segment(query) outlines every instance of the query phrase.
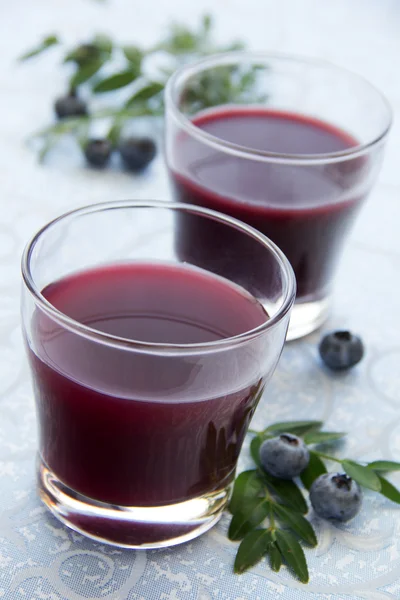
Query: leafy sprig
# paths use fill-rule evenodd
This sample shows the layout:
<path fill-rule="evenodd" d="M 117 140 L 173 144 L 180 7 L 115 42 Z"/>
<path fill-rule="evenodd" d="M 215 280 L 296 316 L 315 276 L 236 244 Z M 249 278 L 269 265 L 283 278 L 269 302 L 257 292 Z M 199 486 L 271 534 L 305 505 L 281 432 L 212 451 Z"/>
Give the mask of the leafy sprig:
<path fill-rule="evenodd" d="M 254 435 L 250 445 L 250 451 L 256 468 L 243 472 L 236 478 L 229 508 L 232 515 L 228 536 L 233 541 L 240 541 L 234 564 L 234 572 L 242 573 L 260 561 L 263 557 L 267 557 L 272 570 L 278 572 L 284 562 L 302 583 L 308 583 L 309 577 L 307 562 L 301 543 L 305 543 L 311 548 L 317 546 L 317 537 L 311 524 L 305 516 L 309 510 L 302 488 L 309 489 L 314 481 L 321 475 L 327 472 L 325 461 L 340 463 L 342 469 L 361 486 L 378 492 L 400 505 L 400 492 L 381 474 L 400 470 L 400 463 L 384 460 L 373 461 L 365 465 L 347 458 L 343 459 L 327 454 L 321 450 L 321 445 L 331 444 L 344 437 L 346 433 L 321 431 L 324 424 L 320 421 L 293 421 L 276 423 L 261 431 L 251 431 Z M 300 476 L 300 482 L 275 478 L 266 473 L 260 464 L 259 449 L 264 440 L 271 438 L 282 433 L 289 433 L 302 437 L 306 444 L 310 446 L 310 459 L 307 467 Z"/>
<path fill-rule="evenodd" d="M 24 61 L 28 59 L 32 58 L 40 54 L 51 47 L 60 44 L 58 36 L 52 34 L 45 37 L 39 44 L 22 55 L 19 59 L 20 61 Z"/>
<path fill-rule="evenodd" d="M 107 96 L 112 92 L 123 90 L 127 93 L 114 98 L 107 109 L 109 125 L 109 141 L 115 144 L 125 124 L 135 118 L 146 116 L 159 116 L 163 114 L 163 94 L 166 81 L 176 68 L 193 59 L 209 54 L 244 48 L 243 43 L 236 41 L 225 46 L 214 43 L 212 32 L 213 24 L 210 15 L 204 15 L 198 27 L 191 29 L 179 23 L 172 23 L 166 36 L 158 43 L 148 48 L 120 43 L 103 34 L 97 34 L 87 41 L 69 49 L 55 34 L 48 36 L 35 47 L 21 56 L 20 60 L 25 61 L 39 55 L 56 45 L 63 49 L 62 63 L 69 66 L 68 90 L 78 93 L 82 88 L 89 103 L 98 95 Z M 212 73 L 193 78 L 185 91 L 184 108 L 190 115 L 201 109 L 231 101 L 246 102 L 250 97 L 254 102 L 258 67 L 227 66 L 217 69 Z M 103 110 L 96 112 L 89 110 L 88 115 L 63 119 L 63 128 L 56 123 L 31 136 L 42 141 L 41 159 L 45 157 L 48 151 L 65 134 L 78 136 L 80 123 L 84 123 L 85 130 L 89 131 L 92 120 L 106 117 Z M 168 67 L 157 66 L 157 56 L 166 54 Z M 149 63 L 153 65 L 153 69 L 148 68 Z M 260 100 L 265 96 L 258 95 Z"/>

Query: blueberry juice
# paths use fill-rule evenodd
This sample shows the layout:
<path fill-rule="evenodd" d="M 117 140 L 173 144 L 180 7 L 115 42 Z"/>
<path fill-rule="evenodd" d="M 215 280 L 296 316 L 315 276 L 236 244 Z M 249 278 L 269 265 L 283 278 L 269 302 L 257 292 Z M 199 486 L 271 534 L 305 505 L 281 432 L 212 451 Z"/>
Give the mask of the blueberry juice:
<path fill-rule="evenodd" d="M 40 455 L 47 467 L 68 488 L 84 496 L 103 503 L 131 507 L 161 506 L 182 502 L 220 488 L 232 479 L 244 436 L 255 407 L 262 381 L 252 374 L 251 357 L 243 357 L 242 364 L 235 367 L 235 374 L 225 380 L 217 373 L 221 365 L 215 367 L 215 385 L 211 385 L 210 376 L 203 382 L 194 359 L 177 360 L 171 355 L 158 358 L 144 353 L 131 353 L 106 348 L 72 332 L 41 313 L 34 314 L 33 343 L 29 350 L 40 429 Z M 70 275 L 47 286 L 41 293 L 60 312 L 98 332 L 129 340 L 162 344 L 202 344 L 236 336 L 260 326 L 269 320 L 265 310 L 252 296 L 235 284 L 196 268 L 169 264 L 130 263 L 96 268 Z M 244 372 L 238 376 L 239 366 Z"/>
<path fill-rule="evenodd" d="M 290 164 L 273 160 L 269 162 L 218 150 L 194 135 L 181 132 L 176 137 L 167 157 L 174 194 L 179 201 L 213 209 L 234 217 L 256 228 L 277 244 L 288 258 L 295 272 L 297 284 L 297 302 L 323 297 L 329 292 L 333 273 L 339 258 L 344 240 L 361 206 L 366 193 L 365 184 L 369 177 L 369 164 L 365 157 L 325 164 L 301 162 L 311 155 L 321 156 L 348 151 L 357 146 L 359 142 L 345 131 L 318 119 L 298 114 L 253 107 L 212 108 L 193 118 L 192 122 L 200 131 L 211 135 L 217 140 L 230 143 L 252 151 L 297 156 L 299 160 Z M 185 227 L 180 248 L 183 256 L 195 238 L 198 247 L 205 248 L 215 245 L 229 248 L 230 240 L 215 239 L 211 231 L 197 223 L 192 227 Z"/>

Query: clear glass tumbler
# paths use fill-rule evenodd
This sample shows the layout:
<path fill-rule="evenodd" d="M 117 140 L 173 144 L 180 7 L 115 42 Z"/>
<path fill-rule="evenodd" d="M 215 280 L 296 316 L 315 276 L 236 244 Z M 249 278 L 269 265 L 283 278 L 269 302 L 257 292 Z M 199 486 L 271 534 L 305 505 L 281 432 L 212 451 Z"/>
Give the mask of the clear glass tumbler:
<path fill-rule="evenodd" d="M 41 499 L 56 517 L 72 528 L 95 539 L 120 546 L 136 548 L 156 548 L 180 543 L 201 534 L 217 521 L 227 503 L 241 446 L 251 417 L 282 352 L 295 292 L 295 278 L 289 263 L 281 251 L 262 234 L 229 217 L 201 208 L 170 203 L 133 201 L 94 205 L 65 214 L 40 230 L 26 247 L 22 261 L 22 318 L 27 353 L 31 369 L 39 429 L 38 488 Z M 198 256 L 194 264 L 181 260 L 179 249 L 183 223 L 190 227 L 212 225 L 215 235 L 230 235 L 235 244 L 230 253 L 208 252 L 204 266 Z M 253 260 L 263 265 L 262 274 L 252 269 Z"/>
<path fill-rule="evenodd" d="M 392 117 L 389 105 L 379 91 L 361 77 L 322 61 L 244 52 L 233 52 L 209 57 L 180 69 L 170 79 L 166 89 L 166 159 L 176 200 L 220 211 L 253 226 L 276 243 L 289 259 L 297 279 L 297 296 L 289 327 L 288 339 L 298 338 L 318 328 L 328 316 L 334 276 L 346 237 L 378 174 Z M 203 251 L 210 245 L 226 252 L 233 250 L 229 237 L 217 239 L 209 228 L 196 225 L 182 232 L 181 257 L 186 257 L 185 238 L 191 248 L 194 237 Z"/>

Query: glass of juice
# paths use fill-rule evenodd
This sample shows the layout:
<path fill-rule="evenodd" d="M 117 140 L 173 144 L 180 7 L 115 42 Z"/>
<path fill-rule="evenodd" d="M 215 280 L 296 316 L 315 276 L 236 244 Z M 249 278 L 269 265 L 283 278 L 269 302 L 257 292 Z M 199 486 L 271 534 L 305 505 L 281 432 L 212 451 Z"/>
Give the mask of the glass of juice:
<path fill-rule="evenodd" d="M 179 201 L 217 210 L 251 225 L 275 242 L 286 255 L 294 270 L 297 283 L 297 296 L 290 322 L 288 339 L 298 338 L 318 328 L 328 316 L 334 277 L 346 237 L 378 174 L 392 117 L 389 105 L 379 91 L 361 77 L 325 62 L 246 52 L 233 52 L 209 57 L 180 69 L 170 78 L 166 91 L 166 158 L 175 198 Z M 197 223 L 180 233 L 180 255 L 183 260 L 197 239 L 199 255 L 208 249 L 230 252 L 234 250 L 229 236 L 217 238 L 205 223 Z M 258 279 L 262 278 L 262 265 L 254 263 Z"/>
<path fill-rule="evenodd" d="M 161 202 L 129 201 L 95 205 L 65 214 L 40 230 L 25 249 L 22 261 L 23 286 L 22 301 L 23 332 L 32 376 L 39 432 L 37 471 L 39 496 L 52 513 L 71 528 L 98 540 L 124 547 L 155 548 L 176 544 L 198 536 L 216 523 L 228 500 L 242 443 L 251 418 L 282 351 L 295 294 L 295 279 L 291 266 L 281 251 L 261 233 L 236 220 L 201 207 Z M 182 224 L 193 229 L 213 226 L 214 235 L 229 236 L 234 244 L 230 253 L 208 252 L 206 260 L 182 260 L 179 252 Z M 252 267 L 253 259 L 264 265 L 262 280 Z"/>

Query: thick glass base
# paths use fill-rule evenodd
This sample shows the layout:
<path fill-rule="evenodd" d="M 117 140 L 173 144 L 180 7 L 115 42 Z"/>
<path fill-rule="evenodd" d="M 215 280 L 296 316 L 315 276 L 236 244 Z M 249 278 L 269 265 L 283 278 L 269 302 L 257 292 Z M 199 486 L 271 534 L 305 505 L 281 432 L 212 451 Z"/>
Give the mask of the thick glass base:
<path fill-rule="evenodd" d="M 323 299 L 307 301 L 300 300 L 295 302 L 292 311 L 286 340 L 291 341 L 303 337 L 319 328 L 324 323 L 328 316 L 330 311 L 330 302 L 328 297 Z"/>
<path fill-rule="evenodd" d="M 81 495 L 64 485 L 49 469 L 39 456 L 37 471 L 39 496 L 55 517 L 72 529 L 97 541 L 121 547 L 136 549 L 153 549 L 171 546 L 188 541 L 200 535 L 212 527 L 220 518 L 229 498 L 232 483 L 228 483 L 224 488 L 191 500 L 171 505 L 152 507 L 115 506 L 96 501 Z"/>

